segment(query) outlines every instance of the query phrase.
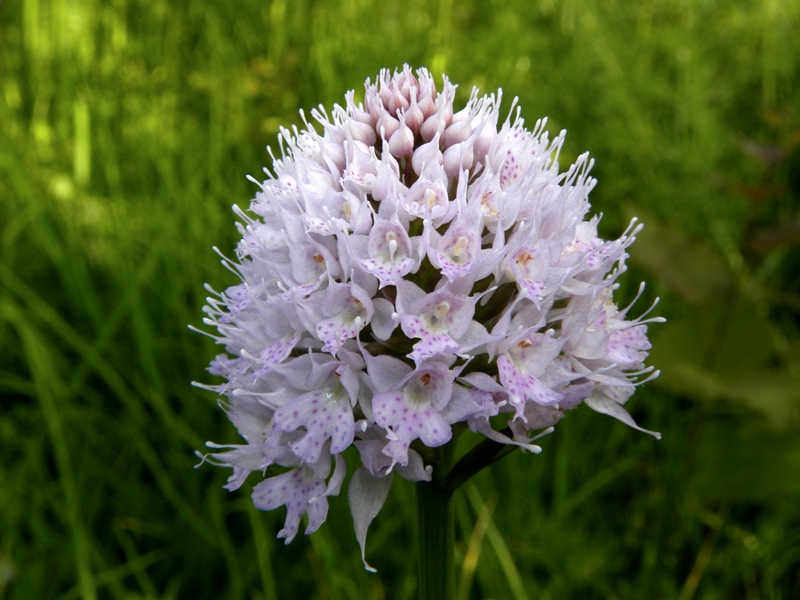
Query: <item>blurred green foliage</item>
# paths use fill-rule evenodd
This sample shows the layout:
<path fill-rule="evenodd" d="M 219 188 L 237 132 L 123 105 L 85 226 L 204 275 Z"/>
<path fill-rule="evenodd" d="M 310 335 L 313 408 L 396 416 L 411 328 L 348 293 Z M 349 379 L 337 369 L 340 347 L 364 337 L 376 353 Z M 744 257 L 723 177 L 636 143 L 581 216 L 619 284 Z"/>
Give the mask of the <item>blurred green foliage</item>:
<path fill-rule="evenodd" d="M 335 103 L 382 67 L 427 66 L 461 84 L 461 103 L 472 85 L 518 97 L 529 122 L 549 114 L 551 131 L 569 127 L 564 162 L 588 149 L 597 160 L 592 200 L 607 235 L 619 234 L 633 214 L 646 222 L 619 292 L 623 304 L 646 279 L 644 307 L 658 295 L 669 324 L 652 327 L 652 361 L 664 374 L 630 402 L 640 424 L 665 433 L 660 443 L 588 410 L 575 410 L 544 442 L 542 456 L 514 454 L 469 483 L 457 499 L 461 598 L 708 598 L 787 599 L 800 597 L 800 41 L 800 4 L 786 1 L 588 0 L 439 0 L 246 1 L 228 5 L 203 0 L 182 4 L 156 0 L 6 0 L 0 4 L 0 495 L 0 598 L 321 598 L 408 598 L 414 595 L 413 488 L 399 480 L 370 534 L 368 554 L 380 575 L 370 576 L 361 566 L 345 498 L 333 499 L 329 519 L 320 531 L 285 548 L 274 540 L 284 514 L 256 512 L 244 490 L 231 495 L 220 488 L 228 473 L 207 467 L 192 470 L 205 440 L 237 442 L 235 432 L 211 396 L 190 387 L 218 349 L 185 326 L 200 321 L 204 280 L 222 288 L 231 281 L 210 248 L 231 252 L 236 236 L 230 204 L 246 206 L 254 191 L 243 175 L 259 173 L 280 126 L 300 123 L 298 109 Z"/>

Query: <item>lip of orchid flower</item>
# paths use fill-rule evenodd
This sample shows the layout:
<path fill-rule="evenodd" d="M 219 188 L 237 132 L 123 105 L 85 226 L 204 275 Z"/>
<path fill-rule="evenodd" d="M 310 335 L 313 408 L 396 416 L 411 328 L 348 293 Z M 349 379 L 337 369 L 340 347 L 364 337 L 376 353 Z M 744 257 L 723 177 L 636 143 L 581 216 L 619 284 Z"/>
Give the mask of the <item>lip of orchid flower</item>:
<path fill-rule="evenodd" d="M 411 257 L 412 251 L 412 244 L 406 231 L 396 219 L 390 220 L 383 220 L 378 215 L 375 219 L 375 224 L 370 231 L 368 238 L 368 258 L 361 261 L 363 268 L 379 279 L 380 288 L 390 285 L 397 285 L 398 281 L 415 267 L 416 261 Z"/>
<path fill-rule="evenodd" d="M 458 293 L 447 284 L 431 294 L 426 294 L 409 281 L 398 287 L 397 304 L 402 313 L 397 316 L 404 334 L 410 339 L 420 339 L 414 345 L 411 353 L 407 355 L 418 365 L 424 360 L 439 354 L 445 354 L 449 351 L 454 352 L 464 347 L 461 340 L 470 328 L 476 304 L 481 295 L 466 297 Z"/>
<path fill-rule="evenodd" d="M 445 365 L 436 361 L 427 361 L 402 379 L 395 390 L 377 394 L 373 399 L 373 405 L 376 423 L 387 431 L 388 443 L 382 451 L 392 459 L 392 466 L 397 463 L 405 467 L 408 463 L 408 451 L 410 443 L 419 438 L 427 447 L 437 447 L 446 443 L 453 437 L 450 426 L 441 414 L 452 396 L 453 380 L 457 373 L 449 371 Z"/>
<path fill-rule="evenodd" d="M 564 396 L 548 388 L 541 380 L 546 368 L 560 353 L 563 342 L 545 334 L 529 334 L 524 337 L 497 358 L 500 381 L 509 393 L 511 405 L 516 409 L 515 418 L 525 419 L 525 407 L 529 400 L 537 404 L 545 406 L 556 405 Z"/>
<path fill-rule="evenodd" d="M 324 344 L 322 348 L 322 352 L 334 352 L 340 348 L 346 340 L 353 338 L 357 335 L 361 328 L 368 324 L 374 312 L 371 296 L 364 289 L 354 284 L 339 284 L 329 287 L 320 310 L 320 316 L 327 317 L 319 321 L 316 326 L 316 335 Z"/>
<path fill-rule="evenodd" d="M 532 432 L 548 433 L 565 412 L 583 403 L 643 431 L 623 408 L 635 388 L 659 375 L 644 364 L 650 348 L 646 326 L 664 319 L 643 315 L 632 320 L 612 299 L 639 226 L 634 220 L 618 240 L 607 242 L 597 237 L 597 217 L 588 220 L 592 160 L 583 154 L 563 173 L 557 162 L 565 132 L 550 139 L 544 118 L 527 130 L 515 97 L 505 120 L 500 120 L 501 93 L 483 96 L 474 88 L 463 110 L 453 111 L 456 87 L 445 76 L 439 90 L 430 71 L 405 66 L 399 71 L 382 70 L 373 82 L 366 80 L 363 104 L 349 91 L 342 106 L 313 108 L 303 128 L 279 128 L 280 153 L 258 187 L 248 213 L 235 208 L 241 235 L 234 260 L 223 257 L 223 264 L 242 281 L 209 298 L 204 323 L 217 331 L 207 334 L 226 349 L 212 361 L 208 372 L 227 381 L 216 385 L 195 384 L 226 397 L 219 402 L 247 444 L 218 447 L 202 459 L 234 469 L 226 488 L 236 490 L 254 470 L 266 476 L 253 489 L 253 503 L 264 511 L 287 506 L 286 522 L 278 536 L 292 541 L 304 514 L 308 516 L 307 534 L 321 526 L 327 514 L 327 497 L 337 495 L 346 473 L 344 450 L 355 445 L 361 458 L 347 492 L 363 557 L 367 529 L 386 499 L 394 474 L 412 481 L 431 481 L 436 467 L 425 449 L 439 447 L 468 429 L 491 443 L 540 452 Z M 267 469 L 275 465 L 290 470 L 276 476 Z M 465 473 L 451 473 L 450 482 L 461 482 Z"/>

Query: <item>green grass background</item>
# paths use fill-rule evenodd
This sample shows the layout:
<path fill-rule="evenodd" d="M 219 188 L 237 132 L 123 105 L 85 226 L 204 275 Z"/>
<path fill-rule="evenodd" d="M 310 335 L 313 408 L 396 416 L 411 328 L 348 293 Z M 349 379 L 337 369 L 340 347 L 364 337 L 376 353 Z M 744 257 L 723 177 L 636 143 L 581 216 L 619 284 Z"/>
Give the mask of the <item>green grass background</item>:
<path fill-rule="evenodd" d="M 218 348 L 186 326 L 200 323 L 205 281 L 220 289 L 233 282 L 210 247 L 231 253 L 236 240 L 232 203 L 246 207 L 255 190 L 244 175 L 259 175 L 279 126 L 301 122 L 297 110 L 335 103 L 382 67 L 424 66 L 459 83 L 462 104 L 472 85 L 518 97 L 529 124 L 547 114 L 551 131 L 568 128 L 563 163 L 588 150 L 597 160 L 593 209 L 604 214 L 602 233 L 617 236 L 633 214 L 646 222 L 619 295 L 623 304 L 642 279 L 649 283 L 642 308 L 658 295 L 667 324 L 652 326 L 653 362 L 663 377 L 639 390 L 629 406 L 642 425 L 665 434 L 660 442 L 582 407 L 561 422 L 539 456 L 513 454 L 469 483 L 456 497 L 460 599 L 637 598 L 800 599 L 800 35 L 800 3 L 786 1 L 616 0 L 324 1 L 4 0 L 0 13 L 0 599 L 244 598 L 411 598 L 415 590 L 413 486 L 398 480 L 368 539 L 368 559 L 380 572 L 370 576 L 361 566 L 345 496 L 333 499 L 327 524 L 285 548 L 275 537 L 285 513 L 254 510 L 246 487 L 232 495 L 221 489 L 228 472 L 194 464 L 206 440 L 236 443 L 238 437 L 211 394 L 189 386 L 191 380 L 209 381 L 205 367 Z"/>

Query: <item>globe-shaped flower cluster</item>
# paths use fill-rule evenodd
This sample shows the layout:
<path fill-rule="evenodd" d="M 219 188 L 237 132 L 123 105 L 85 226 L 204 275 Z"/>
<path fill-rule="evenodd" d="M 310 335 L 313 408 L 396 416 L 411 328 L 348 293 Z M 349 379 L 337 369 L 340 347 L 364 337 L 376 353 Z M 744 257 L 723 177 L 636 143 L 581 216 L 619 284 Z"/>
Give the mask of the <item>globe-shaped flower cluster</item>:
<path fill-rule="evenodd" d="M 349 481 L 349 498 L 362 551 L 367 527 L 383 504 L 394 474 L 416 482 L 432 479 L 429 451 L 468 429 L 494 441 L 538 452 L 530 432 L 547 430 L 580 402 L 638 428 L 623 406 L 637 385 L 657 375 L 643 364 L 650 347 L 643 318 L 628 319 L 611 298 L 638 227 L 634 221 L 619 239 L 606 242 L 597 236 L 598 217 L 587 220 L 591 162 L 585 154 L 563 173 L 557 160 L 565 132 L 550 141 L 543 119 L 528 131 L 513 104 L 508 118 L 499 123 L 500 93 L 481 97 L 474 89 L 464 109 L 454 113 L 455 86 L 446 79 L 438 92 L 428 70 L 382 71 L 373 85 L 367 79 L 363 105 L 348 92 L 344 107 L 313 110 L 304 130 L 280 130 L 281 153 L 251 204 L 252 217 L 237 209 L 241 238 L 234 261 L 224 260 L 242 282 L 208 299 L 206 324 L 217 328 L 216 340 L 226 348 L 211 364 L 210 372 L 228 381 L 207 387 L 227 397 L 223 407 L 247 444 L 220 447 L 208 458 L 234 469 L 226 487 L 235 491 L 254 470 L 267 476 L 252 489 L 254 504 L 265 511 L 286 505 L 288 515 L 279 536 L 291 542 L 305 513 L 308 517 L 307 534 L 317 529 L 327 517 L 327 497 L 338 494 L 347 471 L 342 452 L 355 445 L 361 463 Z"/>

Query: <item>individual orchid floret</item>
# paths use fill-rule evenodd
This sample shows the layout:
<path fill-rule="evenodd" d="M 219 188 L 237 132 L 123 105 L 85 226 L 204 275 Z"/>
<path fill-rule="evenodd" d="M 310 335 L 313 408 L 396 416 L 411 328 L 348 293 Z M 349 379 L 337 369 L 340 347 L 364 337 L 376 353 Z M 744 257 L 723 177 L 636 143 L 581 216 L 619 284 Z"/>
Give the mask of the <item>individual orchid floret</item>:
<path fill-rule="evenodd" d="M 412 245 L 407 232 L 396 219 L 391 221 L 376 217 L 376 221 L 369 234 L 368 243 L 368 258 L 360 262 L 364 269 L 379 279 L 381 289 L 387 285 L 396 285 L 399 279 L 408 274 L 417 263 L 412 256 Z"/>
<path fill-rule="evenodd" d="M 327 496 L 338 495 L 344 473 L 344 461 L 340 459 L 336 461 L 336 468 L 327 485 L 325 479 L 330 472 L 330 457 L 322 457 L 317 465 L 301 467 L 267 479 L 254 486 L 252 496 L 255 506 L 262 510 L 272 510 L 284 504 L 287 508 L 287 515 L 284 526 L 278 534 L 278 538 L 284 538 L 286 544 L 290 543 L 296 535 L 303 514 L 308 514 L 308 523 L 304 533 L 308 534 L 317 530 L 327 517 L 328 507 Z"/>
<path fill-rule="evenodd" d="M 444 444 L 452 438 L 451 428 L 439 412 L 446 406 L 452 394 L 454 373 L 450 372 L 444 364 L 433 361 L 424 363 L 421 367 L 407 375 L 400 383 L 397 390 L 378 394 L 373 399 L 373 407 L 376 423 L 387 430 L 388 443 L 382 452 L 404 467 L 408 463 L 408 447 L 413 440 L 420 439 L 427 447 L 436 447 Z"/>
<path fill-rule="evenodd" d="M 324 388 L 298 396 L 276 411 L 274 417 L 275 430 L 287 432 L 294 431 L 303 426 L 307 434 L 291 445 L 292 452 L 305 463 L 311 464 L 318 461 L 322 448 L 326 441 L 330 440 L 330 453 L 339 454 L 352 444 L 354 437 L 354 422 L 350 398 L 342 385 L 334 380 Z"/>
<path fill-rule="evenodd" d="M 324 480 L 317 477 L 313 470 L 307 467 L 301 467 L 286 473 L 267 479 L 256 485 L 253 491 L 253 500 L 256 507 L 262 510 L 271 510 L 282 505 L 287 506 L 287 518 L 283 529 L 278 533 L 278 537 L 285 538 L 287 544 L 294 539 L 302 516 L 307 513 L 309 517 L 309 522 L 306 530 L 307 534 L 317 530 L 327 517 L 328 504 L 324 496 L 326 485 Z"/>
<path fill-rule="evenodd" d="M 524 418 L 525 404 L 529 401 L 546 406 L 556 404 L 563 396 L 546 387 L 539 378 L 543 375 L 548 364 L 560 354 L 562 342 L 546 334 L 531 333 L 527 335 L 515 343 L 497 358 L 500 381 L 509 393 L 510 403 L 516 410 L 516 418 Z"/>
<path fill-rule="evenodd" d="M 450 227 L 437 246 L 435 254 L 435 260 L 444 275 L 451 281 L 468 274 L 474 269 L 481 253 L 481 241 L 478 228 L 469 225 L 456 222 Z"/>
<path fill-rule="evenodd" d="M 325 303 L 322 309 L 322 315 L 331 317 L 321 320 L 316 327 L 317 336 L 324 343 L 323 352 L 334 352 L 348 339 L 355 337 L 360 329 L 370 322 L 373 312 L 373 307 L 370 295 L 364 290 L 355 284 L 343 284 L 341 285 L 332 285 L 325 297 Z"/>
<path fill-rule="evenodd" d="M 419 339 L 408 356 L 418 365 L 424 360 L 439 354 L 454 353 L 462 347 L 458 340 L 466 334 L 470 326 L 478 297 L 470 298 L 452 293 L 447 286 L 427 295 L 410 282 L 400 288 L 399 293 L 416 299 L 410 303 L 407 310 L 399 316 L 402 330 L 409 339 Z"/>
<path fill-rule="evenodd" d="M 439 162 L 433 161 L 424 165 L 425 166 L 419 179 L 412 185 L 404 199 L 402 206 L 411 218 L 417 217 L 430 220 L 442 219 L 448 213 L 449 205 L 449 200 L 446 177 Z"/>
<path fill-rule="evenodd" d="M 511 257 L 510 270 L 518 284 L 530 299 L 539 306 L 545 292 L 545 279 L 549 273 L 549 268 L 551 263 L 547 244 L 541 243 L 534 247 L 522 248 Z"/>
<path fill-rule="evenodd" d="M 329 497 L 338 493 L 352 460 L 348 497 L 363 557 L 367 530 L 385 502 L 395 476 L 424 485 L 459 485 L 502 450 L 542 451 L 535 442 L 581 403 L 641 430 L 624 408 L 635 390 L 659 374 L 645 364 L 650 348 L 646 325 L 663 319 L 627 316 L 631 307 L 619 309 L 614 298 L 630 247 L 641 227 L 634 219 L 617 240 L 602 240 L 587 197 L 597 182 L 590 174 L 594 162 L 585 153 L 562 171 L 558 163 L 566 132 L 551 137 L 542 118 L 528 131 L 515 98 L 505 119 L 500 118 L 502 93 L 483 95 L 473 88 L 463 109 L 455 110 L 456 88 L 445 76 L 439 86 L 429 71 L 406 66 L 396 71 L 385 69 L 366 83 L 362 103 L 349 91 L 343 105 L 301 113 L 302 126 L 280 129 L 278 150 L 263 182 L 250 178 L 257 187 L 248 211 L 234 207 L 241 236 L 233 257 L 222 262 L 239 280 L 221 293 L 210 290 L 203 322 L 215 332 L 205 333 L 224 348 L 207 369 L 220 382 L 196 385 L 221 395 L 220 405 L 246 443 L 217 446 L 203 460 L 233 469 L 225 488 L 236 491 L 253 472 L 266 478 L 253 487 L 253 503 L 264 511 L 287 506 L 286 522 L 278 535 L 291 542 L 306 514 L 309 534 L 325 521 Z M 458 439 L 480 439 L 451 470 L 435 457 L 450 454 Z"/>
<path fill-rule="evenodd" d="M 389 441 L 386 435 L 386 431 L 377 425 L 371 424 L 363 431 L 359 431 L 354 445 L 358 449 L 363 469 L 367 470 L 373 477 L 383 477 L 395 473 L 410 481 L 431 481 L 432 466 L 426 466 L 421 456 L 414 450 L 408 449 L 408 460 L 407 465 L 395 464 L 391 457 L 387 456 L 383 451 Z"/>

